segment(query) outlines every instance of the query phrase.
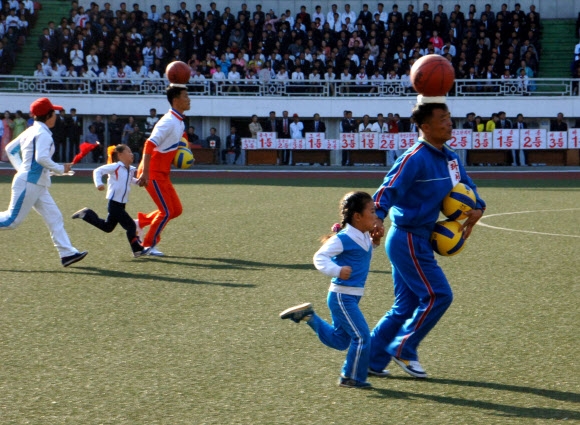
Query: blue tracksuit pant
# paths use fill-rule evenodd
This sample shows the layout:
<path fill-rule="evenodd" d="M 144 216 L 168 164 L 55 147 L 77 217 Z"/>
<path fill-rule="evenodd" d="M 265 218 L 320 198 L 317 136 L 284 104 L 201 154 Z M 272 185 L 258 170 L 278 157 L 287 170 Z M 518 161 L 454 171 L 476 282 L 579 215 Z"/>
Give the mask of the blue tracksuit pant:
<path fill-rule="evenodd" d="M 347 356 L 342 369 L 342 376 L 362 382 L 366 381 L 368 372 L 370 345 L 370 331 L 365 319 L 358 305 L 361 297 L 333 292 L 329 292 L 327 299 L 328 306 L 331 312 L 333 323 L 329 324 L 315 314 L 308 324 L 317 334 L 321 342 L 330 347 L 341 351 L 348 349 Z"/>
<path fill-rule="evenodd" d="M 421 237 L 391 226 L 386 239 L 386 251 L 392 265 L 395 301 L 392 307 L 374 328 L 371 334 L 371 344 L 370 367 L 374 370 L 383 370 L 393 356 L 409 360 L 418 360 L 417 349 L 420 342 L 436 324 L 451 304 L 453 296 L 450 286 L 442 270 L 438 265 L 428 239 Z"/>

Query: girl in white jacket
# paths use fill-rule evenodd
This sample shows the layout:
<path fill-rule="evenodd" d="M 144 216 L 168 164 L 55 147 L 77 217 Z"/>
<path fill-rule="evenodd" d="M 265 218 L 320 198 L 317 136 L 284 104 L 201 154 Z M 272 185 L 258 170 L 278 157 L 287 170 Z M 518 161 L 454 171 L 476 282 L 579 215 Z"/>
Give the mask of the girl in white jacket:
<path fill-rule="evenodd" d="M 108 215 L 106 220 L 101 219 L 94 211 L 86 207 L 76 212 L 72 217 L 74 219 L 80 218 L 105 232 L 111 233 L 119 223 L 126 231 L 127 237 L 132 249 L 134 257 L 138 257 L 147 254 L 142 245 L 137 234 L 137 230 L 135 222 L 126 211 L 126 205 L 132 184 L 136 184 L 137 180 L 134 176 L 136 171 L 136 167 L 130 166 L 133 162 L 133 154 L 131 150 L 127 145 L 119 144 L 115 148 L 112 154 L 113 163 L 104 165 L 94 170 L 93 175 L 95 185 L 100 192 L 105 189 L 102 179 L 104 175 L 108 175 L 107 193 L 105 197 L 109 200 L 108 207 Z"/>

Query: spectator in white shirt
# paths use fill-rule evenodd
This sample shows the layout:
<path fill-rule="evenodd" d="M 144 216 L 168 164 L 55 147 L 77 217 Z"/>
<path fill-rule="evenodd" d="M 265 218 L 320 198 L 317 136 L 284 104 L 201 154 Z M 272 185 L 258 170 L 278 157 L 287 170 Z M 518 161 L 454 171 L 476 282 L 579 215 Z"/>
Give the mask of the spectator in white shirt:
<path fill-rule="evenodd" d="M 340 77 L 340 81 L 344 84 L 341 84 L 341 91 L 345 93 L 349 93 L 350 91 L 350 84 L 352 80 L 352 76 L 349 72 L 348 68 L 345 67 Z"/>
<path fill-rule="evenodd" d="M 404 75 L 400 77 L 401 84 L 406 94 L 412 91 L 412 86 L 410 76 L 410 70 L 411 69 L 407 68 Z"/>
<path fill-rule="evenodd" d="M 326 22 L 328 22 L 331 29 L 335 26 L 336 22 L 335 15 L 337 12 L 338 8 L 336 4 L 332 4 L 331 9 L 327 14 L 326 18 Z"/>
<path fill-rule="evenodd" d="M 321 12 L 321 6 L 319 5 L 318 4 L 315 8 L 315 13 L 313 13 L 312 17 L 312 21 L 315 22 L 317 18 L 320 19 L 319 28 L 320 30 L 323 27 L 326 21 L 325 15 Z"/>
<path fill-rule="evenodd" d="M 350 5 L 351 4 L 345 4 L 344 8 L 344 12 L 341 15 L 341 23 L 348 25 L 350 23 L 354 25 L 355 21 L 356 23 L 357 16 L 355 12 L 351 10 Z M 347 23 L 347 18 L 351 19 Z M 349 32 L 353 32 L 350 30 L 349 28 Z"/>
<path fill-rule="evenodd" d="M 303 138 L 303 133 L 304 127 L 303 123 L 299 120 L 299 115 L 297 114 L 293 114 L 293 122 L 289 125 L 290 131 L 290 137 L 294 139 L 298 139 Z"/>
<path fill-rule="evenodd" d="M 72 49 L 70 53 L 70 60 L 75 69 L 75 71 L 80 72 L 84 63 L 84 54 L 82 50 L 80 50 L 79 45 L 76 43 L 74 43 Z"/>
<path fill-rule="evenodd" d="M 370 116 L 365 114 L 363 117 L 363 121 L 359 124 L 358 128 L 358 132 L 360 133 L 367 132 L 373 132 L 373 125 L 370 121 Z"/>
<path fill-rule="evenodd" d="M 357 86 L 357 91 L 359 95 L 364 94 L 368 94 L 368 89 L 364 88 L 369 82 L 368 77 L 367 75 L 364 67 L 360 67 L 359 69 L 359 73 L 355 76 L 355 83 L 358 87 Z"/>
<path fill-rule="evenodd" d="M 384 82 L 384 76 L 380 74 L 379 69 L 375 70 L 373 75 L 370 77 L 372 87 L 370 91 L 372 93 L 377 93 L 380 89 Z"/>
<path fill-rule="evenodd" d="M 234 90 L 239 93 L 240 92 L 239 83 L 241 78 L 240 74 L 237 69 L 237 65 L 232 65 L 227 78 L 229 84 L 228 87 L 227 91 L 230 92 Z"/>
<path fill-rule="evenodd" d="M 43 79 L 47 77 L 48 76 L 45 71 L 43 67 L 42 63 L 38 63 L 36 67 L 36 69 L 33 74 L 33 76 L 39 79 Z"/>
<path fill-rule="evenodd" d="M 382 113 L 377 114 L 377 122 L 375 122 L 372 126 L 372 131 L 378 133 L 388 133 L 388 125 Z"/>
<path fill-rule="evenodd" d="M 281 66 L 276 76 L 276 80 L 284 81 L 289 79 L 289 77 L 285 67 Z"/>
<path fill-rule="evenodd" d="M 297 66 L 299 67 L 296 67 L 294 72 L 293 72 L 291 76 L 291 80 L 295 81 L 298 80 L 304 80 L 304 74 L 301 70 L 301 67 Z"/>
<path fill-rule="evenodd" d="M 99 69 L 99 59 L 97 55 L 97 51 L 95 47 L 91 48 L 90 52 L 85 58 L 87 69 L 91 70 L 96 73 Z"/>

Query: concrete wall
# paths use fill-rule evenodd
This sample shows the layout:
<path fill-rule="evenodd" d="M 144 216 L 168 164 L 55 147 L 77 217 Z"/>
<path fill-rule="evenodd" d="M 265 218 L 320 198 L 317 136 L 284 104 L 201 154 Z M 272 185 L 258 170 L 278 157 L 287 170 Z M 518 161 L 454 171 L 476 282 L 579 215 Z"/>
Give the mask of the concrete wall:
<path fill-rule="evenodd" d="M 385 5 L 385 10 L 390 11 L 394 3 L 398 4 L 400 13 L 405 13 L 409 4 L 414 5 L 416 12 L 421 11 L 423 3 L 428 3 L 434 12 L 439 4 L 443 5 L 445 12 L 449 14 L 453 9 L 455 4 L 460 4 L 462 12 L 467 13 L 470 4 L 475 4 L 478 12 L 484 11 L 484 4 L 491 3 L 493 12 L 501 10 L 501 4 L 506 3 L 509 10 L 513 10 L 516 3 L 520 3 L 523 11 L 528 13 L 530 5 L 534 4 L 542 19 L 569 18 L 576 18 L 580 9 L 580 0 L 411 0 L 391 1 L 381 0 Z M 315 5 L 321 5 L 324 13 L 329 12 L 331 4 L 337 4 L 339 12 L 343 12 L 345 4 L 350 4 L 352 10 L 358 13 L 362 8 L 362 4 L 368 4 L 373 12 L 377 1 L 359 0 L 266 0 L 262 1 L 250 0 L 233 1 L 229 0 L 215 0 L 218 10 L 222 12 L 228 5 L 234 15 L 241 9 L 240 5 L 245 2 L 248 6 L 248 10 L 254 12 L 256 3 L 262 5 L 262 10 L 266 12 L 272 9 L 279 15 L 280 11 L 291 10 L 293 14 L 297 13 L 302 5 L 306 5 L 308 13 L 313 13 Z M 157 5 L 158 12 L 162 11 L 164 5 L 170 5 L 173 10 L 177 10 L 180 0 L 145 0 L 139 2 L 141 10 L 149 11 L 152 4 Z M 202 10 L 208 10 L 211 0 L 187 2 L 189 11 L 195 10 L 194 4 L 198 3 L 202 5 Z M 107 0 L 111 3 L 113 11 L 117 9 L 122 0 Z M 86 0 L 78 3 L 86 7 L 91 3 Z M 134 2 L 125 0 L 130 11 Z M 97 3 L 102 7 L 106 0 L 102 0 Z"/>
<path fill-rule="evenodd" d="M 283 110 L 288 110 L 291 115 L 297 113 L 305 119 L 312 117 L 314 113 L 319 113 L 328 124 L 337 123 L 342 116 L 344 110 L 352 110 L 355 117 L 362 117 L 365 113 L 375 118 L 378 113 L 398 113 L 404 118 L 409 117 L 415 100 L 413 97 L 403 98 L 376 98 L 325 99 L 260 97 L 198 98 L 192 96 L 191 109 L 187 114 L 190 125 L 196 125 L 198 136 L 207 137 L 210 127 L 216 127 L 219 134 L 228 134 L 231 118 L 247 118 L 248 124 L 252 114 L 256 114 L 261 118 L 266 118 L 273 109 L 279 117 Z M 457 118 L 464 118 L 466 113 L 473 112 L 487 120 L 493 112 L 504 110 L 509 117 L 514 117 L 521 112 L 527 118 L 542 123 L 546 123 L 562 111 L 571 126 L 580 115 L 580 97 L 528 97 L 518 98 L 490 97 L 488 98 L 449 98 L 448 103 L 453 116 Z M 114 113 L 120 116 L 133 115 L 137 117 L 147 117 L 150 108 L 156 108 L 159 114 L 164 114 L 168 109 L 167 100 L 162 96 L 79 96 L 54 94 L 49 97 L 54 104 L 62 105 L 67 111 L 74 107 L 79 115 L 93 116 L 99 114 L 108 116 Z M 0 110 L 9 110 L 13 112 L 17 110 L 28 111 L 30 104 L 39 96 L 20 94 L 7 94 L 3 93 L 0 102 Z M 329 136 L 337 137 L 338 125 L 329 127 Z"/>

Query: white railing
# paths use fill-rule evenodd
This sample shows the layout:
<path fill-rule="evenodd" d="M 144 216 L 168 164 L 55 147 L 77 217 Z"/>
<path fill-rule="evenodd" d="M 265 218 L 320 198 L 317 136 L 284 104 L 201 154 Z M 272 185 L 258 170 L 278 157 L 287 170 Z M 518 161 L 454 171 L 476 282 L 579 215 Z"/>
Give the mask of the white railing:
<path fill-rule="evenodd" d="M 377 97 L 396 97 L 415 96 L 416 92 L 403 86 L 400 81 L 370 81 L 364 85 L 353 81 L 314 81 L 272 80 L 268 81 L 252 80 L 226 81 L 202 80 L 187 83 L 189 94 L 195 96 L 265 96 L 288 97 L 358 97 L 362 96 Z M 163 95 L 168 82 L 164 79 L 117 78 L 113 79 L 90 79 L 79 77 L 64 77 L 54 80 L 49 77 L 42 78 L 26 76 L 9 75 L 0 77 L 0 93 L 81 93 L 95 95 L 123 94 L 132 95 Z M 524 85 L 519 79 L 505 80 L 456 80 L 455 84 L 448 96 L 456 98 L 478 96 L 488 97 L 493 96 L 577 96 L 580 80 L 567 78 L 532 78 Z"/>

